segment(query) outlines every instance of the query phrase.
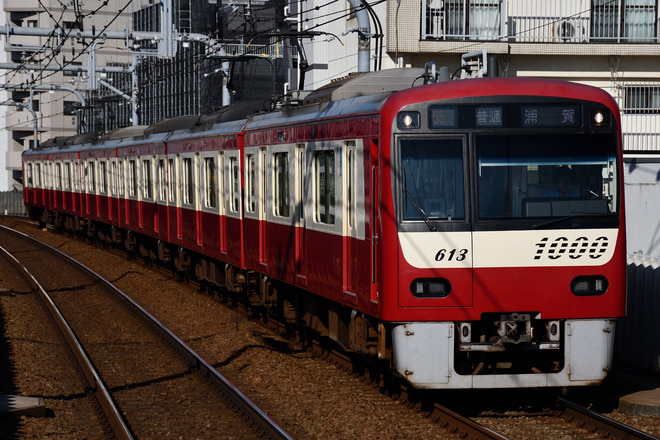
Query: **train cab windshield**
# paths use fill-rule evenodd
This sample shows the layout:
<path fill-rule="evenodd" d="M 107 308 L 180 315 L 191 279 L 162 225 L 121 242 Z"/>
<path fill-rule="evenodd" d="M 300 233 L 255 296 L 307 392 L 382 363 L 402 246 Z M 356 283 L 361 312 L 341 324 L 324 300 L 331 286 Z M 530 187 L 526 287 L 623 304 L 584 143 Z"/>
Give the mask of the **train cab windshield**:
<path fill-rule="evenodd" d="M 611 133 L 566 133 L 510 133 L 480 133 L 427 137 L 400 137 L 398 142 L 401 165 L 398 181 L 400 186 L 398 219 L 401 230 L 428 230 L 469 228 L 470 221 L 476 222 L 478 228 L 500 228 L 504 220 L 513 228 L 561 227 L 564 220 L 575 220 L 583 226 L 607 225 L 618 220 L 618 202 L 616 136 Z"/>
<path fill-rule="evenodd" d="M 611 136 L 605 135 L 556 134 L 552 135 L 476 135 L 475 140 L 478 219 L 503 219 L 581 216 L 610 216 L 617 213 L 616 146 Z"/>

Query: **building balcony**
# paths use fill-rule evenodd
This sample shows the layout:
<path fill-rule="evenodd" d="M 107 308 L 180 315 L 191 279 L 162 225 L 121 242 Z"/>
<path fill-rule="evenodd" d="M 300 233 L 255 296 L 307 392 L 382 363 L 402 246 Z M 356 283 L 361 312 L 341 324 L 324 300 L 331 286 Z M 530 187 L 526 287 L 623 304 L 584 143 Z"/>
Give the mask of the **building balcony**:
<path fill-rule="evenodd" d="M 401 0 L 400 3 L 388 2 L 388 50 L 397 53 L 465 53 L 474 50 L 475 44 L 493 54 L 594 55 L 622 55 L 655 56 L 660 55 L 658 0 L 420 0 Z"/>
<path fill-rule="evenodd" d="M 561 0 L 557 1 L 537 0 L 423 0 L 421 19 L 421 39 L 495 41 L 545 43 L 658 43 L 658 0 Z"/>

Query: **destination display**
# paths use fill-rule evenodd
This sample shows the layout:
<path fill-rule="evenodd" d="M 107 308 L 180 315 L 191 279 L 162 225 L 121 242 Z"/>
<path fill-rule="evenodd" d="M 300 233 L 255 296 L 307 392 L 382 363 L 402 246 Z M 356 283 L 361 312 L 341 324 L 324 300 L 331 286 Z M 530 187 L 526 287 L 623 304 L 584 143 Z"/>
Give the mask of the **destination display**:
<path fill-rule="evenodd" d="M 458 128 L 458 107 L 454 106 L 431 106 L 429 113 L 429 124 L 431 129 L 448 128 Z"/>
<path fill-rule="evenodd" d="M 577 128 L 582 126 L 582 107 L 578 104 L 539 104 L 535 105 L 517 104 L 500 105 L 431 105 L 428 109 L 428 127 L 431 129 L 484 128 Z"/>
<path fill-rule="evenodd" d="M 581 124 L 581 119 L 580 106 L 568 104 L 566 105 L 525 105 L 521 106 L 521 127 L 579 127 Z"/>

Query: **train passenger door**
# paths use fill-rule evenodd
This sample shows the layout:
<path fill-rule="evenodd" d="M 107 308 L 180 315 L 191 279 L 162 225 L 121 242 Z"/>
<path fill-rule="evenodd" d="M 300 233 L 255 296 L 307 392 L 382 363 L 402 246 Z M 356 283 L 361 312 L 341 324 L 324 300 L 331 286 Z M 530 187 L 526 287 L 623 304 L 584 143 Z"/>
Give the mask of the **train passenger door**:
<path fill-rule="evenodd" d="M 364 233 L 360 234 L 363 229 L 364 220 L 360 216 L 358 197 L 358 188 L 364 185 L 359 185 L 357 167 L 360 162 L 355 140 L 344 141 L 341 163 L 343 168 L 342 172 L 343 208 L 343 286 L 344 292 L 355 297 L 357 278 L 359 271 L 367 269 L 358 267 L 361 261 L 358 257 L 358 240 L 364 237 Z"/>
<path fill-rule="evenodd" d="M 264 265 L 268 265 L 266 254 L 267 240 L 267 215 L 266 190 L 268 186 L 267 181 L 268 170 L 267 161 L 267 147 L 259 147 L 259 159 L 257 168 L 253 170 L 255 175 L 259 174 L 258 206 L 259 215 L 258 219 L 259 225 L 259 262 Z M 255 190 L 257 185 L 255 184 Z"/>
<path fill-rule="evenodd" d="M 295 208 L 294 213 L 295 219 L 295 266 L 297 282 L 306 285 L 306 266 L 304 249 L 305 249 L 306 228 L 305 213 L 305 192 L 306 156 L 305 154 L 306 144 L 299 144 L 296 146 L 295 181 Z"/>

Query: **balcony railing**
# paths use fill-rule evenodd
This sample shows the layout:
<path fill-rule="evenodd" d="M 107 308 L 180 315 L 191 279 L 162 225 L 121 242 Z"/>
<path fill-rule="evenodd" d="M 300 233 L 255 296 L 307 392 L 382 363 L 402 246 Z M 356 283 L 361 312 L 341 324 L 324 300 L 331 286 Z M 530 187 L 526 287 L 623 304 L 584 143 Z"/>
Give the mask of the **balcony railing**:
<path fill-rule="evenodd" d="M 633 152 L 660 152 L 660 83 L 655 82 L 647 83 L 623 83 L 616 87 L 616 97 L 622 113 L 622 126 L 624 151 Z"/>
<path fill-rule="evenodd" d="M 658 43 L 658 0 L 422 0 L 421 34 L 423 39 L 534 42 Z"/>

